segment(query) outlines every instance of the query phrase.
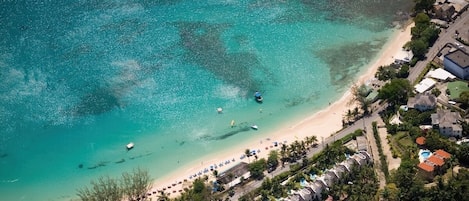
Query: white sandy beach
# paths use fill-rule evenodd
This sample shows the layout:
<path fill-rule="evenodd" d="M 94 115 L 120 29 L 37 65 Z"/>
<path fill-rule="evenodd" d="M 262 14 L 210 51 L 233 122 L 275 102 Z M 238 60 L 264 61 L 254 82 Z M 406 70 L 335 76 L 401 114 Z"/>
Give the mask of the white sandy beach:
<path fill-rule="evenodd" d="M 170 193 L 170 197 L 178 195 L 183 185 L 178 183 L 184 180 L 189 180 L 189 176 L 204 170 L 212 165 L 223 163 L 223 167 L 218 167 L 217 170 L 220 173 L 241 161 L 249 162 L 247 158 L 241 160 L 240 157 L 244 152 L 248 148 L 261 151 L 258 155 L 259 159 L 267 156 L 271 149 L 279 149 L 280 147 L 270 147 L 275 142 L 285 142 L 289 143 L 298 140 L 303 140 L 306 136 L 315 135 L 319 141 L 342 129 L 342 119 L 347 110 L 353 108 L 348 103 L 351 98 L 351 94 L 348 90 L 340 99 L 331 104 L 326 108 L 294 124 L 282 125 L 274 132 L 267 135 L 269 137 L 260 137 L 257 139 L 252 139 L 249 143 L 230 148 L 219 152 L 213 155 L 209 155 L 199 159 L 191 164 L 179 167 L 162 178 L 157 178 L 153 186 L 153 191 L 166 189 L 165 192 Z M 405 43 L 411 40 L 411 35 L 410 30 L 413 25 L 413 23 L 402 29 L 398 30 L 385 46 L 379 55 L 369 66 L 366 72 L 357 79 L 358 83 L 362 83 L 374 77 L 378 67 L 390 64 L 394 61 L 394 57 L 401 49 Z M 212 172 L 209 171 L 205 174 L 212 176 Z M 228 165 L 224 165 L 226 161 L 230 161 Z M 235 162 L 230 162 L 234 158 Z M 254 160 L 252 156 L 250 160 Z"/>

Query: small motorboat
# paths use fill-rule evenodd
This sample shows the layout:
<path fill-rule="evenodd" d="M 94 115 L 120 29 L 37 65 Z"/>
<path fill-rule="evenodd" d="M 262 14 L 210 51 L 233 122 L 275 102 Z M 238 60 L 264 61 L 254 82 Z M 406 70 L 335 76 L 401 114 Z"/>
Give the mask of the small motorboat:
<path fill-rule="evenodd" d="M 258 126 L 256 125 L 252 125 L 251 128 L 255 130 L 258 130 Z"/>
<path fill-rule="evenodd" d="M 256 91 L 254 95 L 256 101 L 258 102 L 262 102 L 263 100 L 262 94 L 258 91 Z"/>
<path fill-rule="evenodd" d="M 126 146 L 127 150 L 130 150 L 134 147 L 134 143 L 132 142 L 128 143 Z"/>

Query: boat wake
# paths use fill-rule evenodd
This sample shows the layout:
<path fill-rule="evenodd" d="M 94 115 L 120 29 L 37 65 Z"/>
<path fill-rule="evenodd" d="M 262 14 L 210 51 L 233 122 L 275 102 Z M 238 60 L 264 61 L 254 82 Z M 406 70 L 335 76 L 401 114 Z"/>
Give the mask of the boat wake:
<path fill-rule="evenodd" d="M 14 179 L 10 180 L 1 180 L 0 182 L 3 183 L 14 183 L 20 180 L 18 179 Z"/>

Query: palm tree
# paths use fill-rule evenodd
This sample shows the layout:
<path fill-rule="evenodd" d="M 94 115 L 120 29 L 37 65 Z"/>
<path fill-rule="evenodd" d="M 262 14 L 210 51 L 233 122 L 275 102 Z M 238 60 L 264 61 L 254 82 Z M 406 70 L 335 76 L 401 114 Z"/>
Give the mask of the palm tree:
<path fill-rule="evenodd" d="M 358 86 L 357 84 L 353 84 L 351 88 L 351 91 L 353 96 L 349 103 L 350 104 L 357 103 L 361 110 L 362 109 L 364 113 L 364 115 L 367 115 L 369 112 L 369 108 L 371 104 L 371 102 L 366 98 L 369 92 L 366 88 L 366 86 L 364 85 Z"/>
<path fill-rule="evenodd" d="M 282 144 L 280 152 L 282 164 L 282 167 L 284 167 L 284 162 L 286 161 L 288 153 L 287 152 L 287 148 L 288 148 L 286 144 Z"/>
<path fill-rule="evenodd" d="M 359 108 L 357 107 L 355 107 L 352 113 L 353 114 L 354 120 L 358 119 L 359 113 Z"/>
<path fill-rule="evenodd" d="M 347 123 L 350 123 L 350 121 L 353 117 L 353 114 L 351 110 L 349 108 L 345 116 L 346 118 Z"/>
<path fill-rule="evenodd" d="M 316 144 L 318 140 L 317 138 L 318 137 L 313 135 L 311 136 L 307 136 L 305 142 L 307 146 L 314 145 Z"/>
<path fill-rule="evenodd" d="M 250 149 L 246 149 L 244 153 L 246 153 L 244 154 L 248 157 L 248 161 L 250 164 L 250 158 L 249 158 L 251 155 Z"/>

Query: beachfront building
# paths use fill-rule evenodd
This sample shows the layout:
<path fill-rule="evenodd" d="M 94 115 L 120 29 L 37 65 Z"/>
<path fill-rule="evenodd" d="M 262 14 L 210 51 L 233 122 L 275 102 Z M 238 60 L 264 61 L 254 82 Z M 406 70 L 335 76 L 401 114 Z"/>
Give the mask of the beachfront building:
<path fill-rule="evenodd" d="M 426 92 L 427 93 L 418 94 L 414 97 L 409 98 L 407 104 L 408 108 L 412 108 L 416 109 L 420 111 L 424 111 L 431 110 L 435 108 L 437 103 L 437 99 L 433 94 Z"/>
<path fill-rule="evenodd" d="M 445 70 L 449 71 L 451 73 L 459 78 L 466 80 L 469 79 L 469 54 L 463 51 L 464 50 L 457 49 L 457 50 L 448 54 L 444 56 L 444 62 L 443 62 Z"/>
<path fill-rule="evenodd" d="M 407 50 L 402 48 L 394 57 L 395 61 L 394 62 L 398 64 L 407 64 L 412 60 L 413 56 L 414 56 L 412 51 L 411 50 Z"/>
<path fill-rule="evenodd" d="M 303 201 L 322 200 L 322 192 L 335 184 L 340 181 L 340 179 L 344 177 L 344 175 L 349 174 L 352 167 L 357 166 L 359 167 L 373 163 L 372 162 L 372 157 L 368 152 L 364 151 L 360 151 L 349 157 L 329 170 L 326 170 L 322 175 L 317 177 L 311 182 L 305 182 L 305 186 L 297 191 L 293 191 L 287 198 L 282 198 L 278 200 L 285 201 Z"/>
<path fill-rule="evenodd" d="M 223 172 L 218 175 L 217 180 L 218 183 L 223 185 L 227 185 L 230 187 L 234 186 L 240 183 L 241 183 L 241 178 L 242 178 L 246 179 L 250 177 L 250 173 L 248 168 L 248 164 L 245 162 L 240 162 L 240 163 Z"/>
<path fill-rule="evenodd" d="M 433 128 L 438 129 L 441 134 L 447 136 L 461 137 L 462 135 L 462 127 L 459 123 L 463 120 L 458 112 L 453 112 L 449 110 L 438 110 L 437 113 L 431 114 L 432 124 Z"/>
<path fill-rule="evenodd" d="M 452 155 L 445 151 L 440 149 L 440 150 L 435 151 L 432 155 L 418 165 L 418 173 L 424 178 L 429 179 L 433 179 L 435 175 L 439 174 L 444 173 L 446 167 L 444 166 L 451 157 L 451 156 Z"/>

